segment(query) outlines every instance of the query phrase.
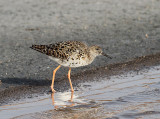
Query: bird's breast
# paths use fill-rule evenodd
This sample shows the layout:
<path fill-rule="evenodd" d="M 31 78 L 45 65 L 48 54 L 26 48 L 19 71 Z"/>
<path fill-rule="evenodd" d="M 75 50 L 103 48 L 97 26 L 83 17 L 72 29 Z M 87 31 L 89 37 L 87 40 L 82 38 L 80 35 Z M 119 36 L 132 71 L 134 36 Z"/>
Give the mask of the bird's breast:
<path fill-rule="evenodd" d="M 74 56 L 67 59 L 62 59 L 64 60 L 56 58 L 49 56 L 49 58 L 53 60 L 59 64 L 66 67 L 79 67 L 84 66 L 89 64 L 91 63 L 87 61 L 89 60 L 85 57 L 80 57 Z"/>
<path fill-rule="evenodd" d="M 68 66 L 71 67 L 79 67 L 83 66 L 88 65 L 88 64 L 84 58 L 81 57 L 77 58 L 79 57 L 75 58 L 77 57 L 73 57 L 69 59 L 68 62 Z"/>

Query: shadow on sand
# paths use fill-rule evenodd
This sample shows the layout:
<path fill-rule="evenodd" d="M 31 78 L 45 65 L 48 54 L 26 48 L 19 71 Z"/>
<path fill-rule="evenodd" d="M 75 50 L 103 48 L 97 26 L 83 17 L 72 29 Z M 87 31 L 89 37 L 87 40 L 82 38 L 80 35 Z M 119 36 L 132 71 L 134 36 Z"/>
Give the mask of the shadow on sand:
<path fill-rule="evenodd" d="M 39 80 L 33 79 L 19 78 L 2 78 L 4 79 L 0 79 L 2 83 L 11 84 L 23 85 L 38 86 L 49 86 L 51 84 L 51 80 Z"/>

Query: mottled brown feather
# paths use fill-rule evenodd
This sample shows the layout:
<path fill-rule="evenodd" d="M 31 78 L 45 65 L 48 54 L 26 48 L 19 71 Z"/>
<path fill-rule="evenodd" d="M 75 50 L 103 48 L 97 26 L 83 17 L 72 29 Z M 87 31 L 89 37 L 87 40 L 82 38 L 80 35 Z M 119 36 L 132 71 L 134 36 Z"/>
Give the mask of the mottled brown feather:
<path fill-rule="evenodd" d="M 64 42 L 59 42 L 54 44 L 44 45 L 32 45 L 32 47 L 31 48 L 42 53 L 47 55 L 50 56 L 57 58 L 59 58 L 63 60 L 63 59 L 67 59 L 66 60 L 71 56 L 73 52 L 77 52 L 78 54 L 78 58 L 79 58 L 85 54 L 88 54 L 89 56 L 89 53 L 87 45 L 85 43 L 77 41 L 62 41 Z"/>

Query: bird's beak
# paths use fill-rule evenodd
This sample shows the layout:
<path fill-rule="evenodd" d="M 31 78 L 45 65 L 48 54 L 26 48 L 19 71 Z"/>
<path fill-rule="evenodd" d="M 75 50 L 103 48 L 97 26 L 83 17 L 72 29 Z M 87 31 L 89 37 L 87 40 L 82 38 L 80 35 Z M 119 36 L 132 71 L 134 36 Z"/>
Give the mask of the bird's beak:
<path fill-rule="evenodd" d="M 112 57 L 104 53 L 102 53 L 102 55 L 111 59 L 112 59 Z"/>

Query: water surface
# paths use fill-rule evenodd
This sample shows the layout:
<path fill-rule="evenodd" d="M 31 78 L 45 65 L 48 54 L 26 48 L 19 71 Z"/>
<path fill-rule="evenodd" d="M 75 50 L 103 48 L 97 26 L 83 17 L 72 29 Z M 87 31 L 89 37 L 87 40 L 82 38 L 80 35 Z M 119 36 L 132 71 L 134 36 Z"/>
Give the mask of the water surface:
<path fill-rule="evenodd" d="M 94 117 L 95 118 L 118 118 L 122 119 L 135 118 L 143 118 L 147 119 L 160 118 L 160 66 L 156 66 L 158 67 L 153 67 L 148 70 L 144 70 L 139 72 L 128 72 L 122 75 L 118 76 L 113 76 L 109 79 L 105 77 L 98 77 L 102 80 L 97 82 L 96 81 L 90 82 L 81 83 L 77 89 L 74 94 L 69 91 L 63 92 L 57 92 L 51 95 L 43 95 L 35 98 L 27 99 L 21 99 L 20 101 L 16 101 L 10 104 L 6 105 L 0 107 L 0 114 L 3 119 L 14 118 L 56 118 L 56 116 L 61 118 L 66 116 L 70 114 L 70 118 L 74 118 L 75 114 L 77 118 L 82 116 L 86 117 L 88 114 L 92 114 L 90 118 Z"/>

